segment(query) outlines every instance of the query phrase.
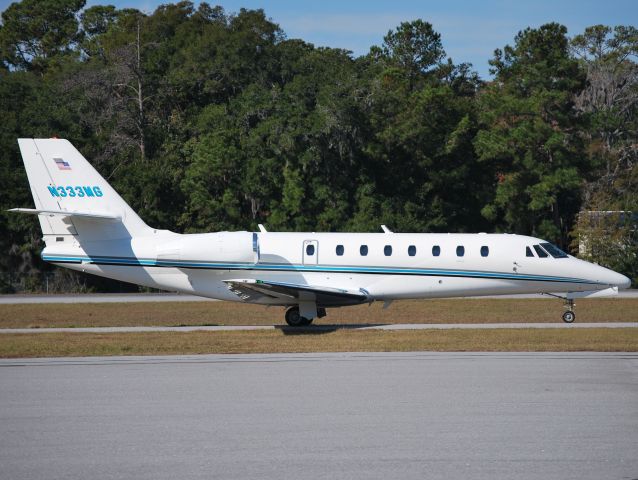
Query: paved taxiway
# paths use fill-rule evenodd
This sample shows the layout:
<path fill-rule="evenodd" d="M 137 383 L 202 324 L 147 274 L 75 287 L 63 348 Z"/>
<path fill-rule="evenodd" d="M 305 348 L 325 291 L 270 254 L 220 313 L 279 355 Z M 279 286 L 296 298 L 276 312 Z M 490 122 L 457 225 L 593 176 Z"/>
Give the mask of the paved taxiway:
<path fill-rule="evenodd" d="M 346 329 L 353 330 L 426 330 L 479 329 L 524 329 L 528 328 L 541 329 L 551 328 L 557 329 L 618 328 L 638 328 L 638 322 L 599 322 L 566 324 L 562 323 L 493 323 L 471 324 L 317 324 L 306 327 L 288 327 L 284 325 L 249 325 L 235 326 L 231 325 L 213 326 L 134 326 L 112 327 L 34 328 L 12 328 L 0 329 L 0 334 L 62 333 L 130 333 L 153 332 L 235 331 L 268 330 L 275 330 L 285 328 L 292 328 L 297 331 L 307 330 L 318 331 L 324 330 L 329 331 Z"/>
<path fill-rule="evenodd" d="M 316 478 L 487 479 L 633 479 L 638 477 L 638 354 L 580 353 L 341 353 L 327 354 L 85 358 L 0 360 L 0 478 L 14 479 L 86 478 L 191 479 L 229 478 L 290 479 Z"/>

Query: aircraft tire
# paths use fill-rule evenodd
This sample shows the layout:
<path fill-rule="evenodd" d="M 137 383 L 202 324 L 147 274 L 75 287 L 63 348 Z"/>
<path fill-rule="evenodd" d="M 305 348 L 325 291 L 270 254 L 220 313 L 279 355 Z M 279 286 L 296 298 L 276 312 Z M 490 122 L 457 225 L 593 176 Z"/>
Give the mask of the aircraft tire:
<path fill-rule="evenodd" d="M 298 307 L 294 306 L 289 308 L 286 312 L 285 317 L 286 323 L 290 326 L 296 327 L 305 325 L 307 320 L 300 315 Z"/>
<path fill-rule="evenodd" d="M 563 313 L 562 318 L 565 323 L 573 323 L 576 317 L 574 312 L 572 311 L 567 311 Z"/>

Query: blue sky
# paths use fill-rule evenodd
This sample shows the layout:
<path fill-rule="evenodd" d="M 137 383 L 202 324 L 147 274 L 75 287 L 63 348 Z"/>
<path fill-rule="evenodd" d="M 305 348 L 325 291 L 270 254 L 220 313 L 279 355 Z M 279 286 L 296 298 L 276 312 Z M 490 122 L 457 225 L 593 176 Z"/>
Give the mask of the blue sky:
<path fill-rule="evenodd" d="M 638 25 L 638 0 L 529 0 L 525 1 L 491 0 L 474 1 L 470 0 L 424 1 L 406 0 L 362 1 L 324 0 L 317 2 L 307 2 L 296 0 L 267 1 L 263 0 L 231 0 L 220 2 L 210 0 L 211 5 L 221 4 L 228 12 L 235 12 L 242 8 L 263 8 L 269 18 L 280 25 L 289 38 L 300 38 L 316 45 L 345 48 L 357 55 L 367 54 L 370 46 L 381 44 L 384 35 L 401 22 L 420 18 L 429 22 L 441 33 L 445 50 L 455 63 L 470 62 L 483 78 L 488 78 L 488 61 L 492 56 L 493 50 L 512 43 L 517 32 L 528 26 L 536 27 L 551 21 L 556 21 L 567 26 L 571 35 L 581 32 L 587 26 L 595 24 L 616 25 Z M 172 2 L 157 0 L 88 0 L 87 5 L 112 4 L 118 7 L 133 7 L 151 13 L 159 4 Z M 0 9 L 3 10 L 10 4 L 10 0 L 0 0 Z"/>

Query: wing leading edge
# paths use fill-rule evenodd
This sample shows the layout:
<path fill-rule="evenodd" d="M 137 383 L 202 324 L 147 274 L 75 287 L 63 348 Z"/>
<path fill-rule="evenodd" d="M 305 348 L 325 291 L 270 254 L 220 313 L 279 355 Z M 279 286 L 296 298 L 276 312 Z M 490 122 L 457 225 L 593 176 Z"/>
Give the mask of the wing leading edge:
<path fill-rule="evenodd" d="M 249 279 L 225 280 L 229 290 L 245 302 L 256 303 L 267 300 L 263 302 L 272 304 L 273 300 L 283 305 L 293 304 L 306 301 L 311 301 L 322 307 L 331 307 L 353 305 L 365 303 L 371 300 L 369 294 L 363 288 L 358 291 L 329 287 L 297 284 Z"/>

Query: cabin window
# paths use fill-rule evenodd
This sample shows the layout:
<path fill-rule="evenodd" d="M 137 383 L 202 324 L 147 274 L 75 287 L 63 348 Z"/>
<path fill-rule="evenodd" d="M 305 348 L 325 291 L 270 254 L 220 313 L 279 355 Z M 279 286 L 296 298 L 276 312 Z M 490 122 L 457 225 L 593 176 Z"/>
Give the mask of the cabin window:
<path fill-rule="evenodd" d="M 464 246 L 457 246 L 456 249 L 456 255 L 459 257 L 463 257 L 465 252 Z"/>
<path fill-rule="evenodd" d="M 392 246 L 390 245 L 386 245 L 384 248 L 384 255 L 387 256 L 391 256 L 392 254 Z"/>
<path fill-rule="evenodd" d="M 343 256 L 344 252 L 344 246 L 342 245 L 337 245 L 336 248 L 336 255 L 339 256 Z"/>
<path fill-rule="evenodd" d="M 487 246 L 482 246 L 480 250 L 480 252 L 482 257 L 487 257 L 489 254 L 489 247 Z"/>
<path fill-rule="evenodd" d="M 367 256 L 368 252 L 368 246 L 366 245 L 361 245 L 360 248 L 360 255 L 363 256 Z"/>
<path fill-rule="evenodd" d="M 64 241 L 64 237 L 56 237 L 56 242 L 62 242 Z"/>
<path fill-rule="evenodd" d="M 311 244 L 310 244 L 306 246 L 306 254 L 309 256 L 313 256 L 315 253 L 315 246 Z"/>
<path fill-rule="evenodd" d="M 538 245 L 534 245 L 533 247 L 537 254 L 539 258 L 544 258 L 548 257 L 548 254 Z"/>
<path fill-rule="evenodd" d="M 567 258 L 568 256 L 567 254 L 560 249 L 554 245 L 549 243 L 543 243 L 539 245 L 553 257 L 556 258 Z"/>
<path fill-rule="evenodd" d="M 432 247 L 432 255 L 436 257 L 437 257 L 440 255 L 441 251 L 440 246 L 436 245 Z"/>
<path fill-rule="evenodd" d="M 411 256 L 415 256 L 416 254 L 416 246 L 412 245 L 411 244 L 408 248 L 408 255 Z"/>
<path fill-rule="evenodd" d="M 526 248 L 526 257 L 534 257 L 534 255 L 530 247 L 528 245 Z"/>

